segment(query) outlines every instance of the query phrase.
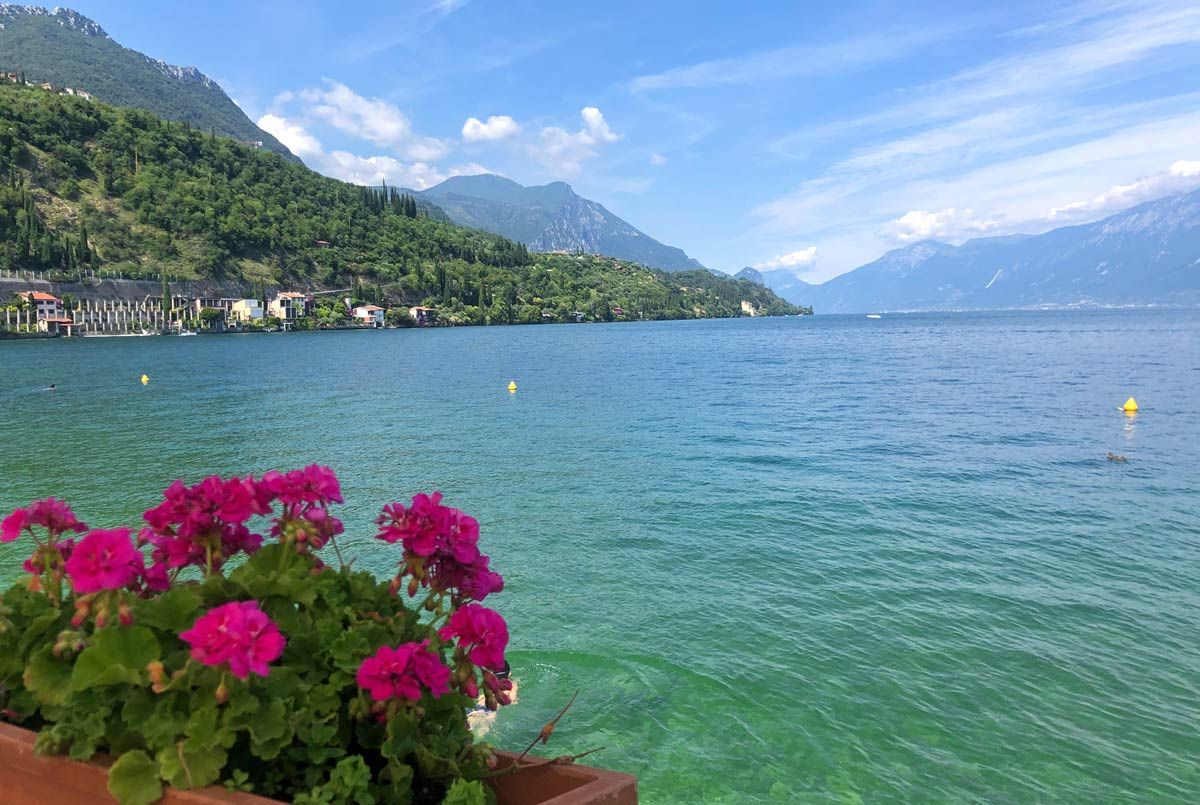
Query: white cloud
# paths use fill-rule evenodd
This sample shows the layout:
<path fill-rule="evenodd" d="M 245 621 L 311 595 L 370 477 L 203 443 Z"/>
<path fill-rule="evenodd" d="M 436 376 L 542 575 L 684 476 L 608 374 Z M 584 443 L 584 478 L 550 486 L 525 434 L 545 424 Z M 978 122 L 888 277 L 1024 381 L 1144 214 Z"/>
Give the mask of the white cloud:
<path fill-rule="evenodd" d="M 812 268 L 817 262 L 817 249 L 814 245 L 806 248 L 793 251 L 789 253 L 778 255 L 764 262 L 756 264 L 752 267 L 761 270 L 766 270 L 784 268 L 792 269 L 797 268 Z"/>
<path fill-rule="evenodd" d="M 531 147 L 532 153 L 558 176 L 572 176 L 579 173 L 583 161 L 596 156 L 598 146 L 617 141 L 621 137 L 612 131 L 600 110 L 595 107 L 585 107 L 580 114 L 584 126 L 574 134 L 558 127 L 546 127 L 541 130 L 539 145 Z"/>
<path fill-rule="evenodd" d="M 275 136 L 314 170 L 331 177 L 356 184 L 378 185 L 385 181 L 390 185 L 408 187 L 419 190 L 433 186 L 454 175 L 468 175 L 493 172 L 475 162 L 458 165 L 444 171 L 422 160 L 407 163 L 387 155 L 361 156 L 339 148 L 327 153 L 317 138 L 310 134 L 301 123 L 275 114 L 266 114 L 258 120 L 259 127 Z"/>
<path fill-rule="evenodd" d="M 274 136 L 294 154 L 302 159 L 322 153 L 321 143 L 304 129 L 302 125 L 275 114 L 265 114 L 257 122 L 258 127 Z"/>
<path fill-rule="evenodd" d="M 361 96 L 345 85 L 332 79 L 324 79 L 324 86 L 301 90 L 296 97 L 307 104 L 305 111 L 307 115 L 323 120 L 342 132 L 368 141 L 379 147 L 391 148 L 412 159 L 423 161 L 439 158 L 449 152 L 449 145 L 435 138 L 414 135 L 411 122 L 398 107 L 380 99 Z"/>
<path fill-rule="evenodd" d="M 667 163 L 667 158 L 661 154 L 655 153 L 649 158 L 649 164 L 653 166 L 661 166 Z"/>
<path fill-rule="evenodd" d="M 881 231 L 882 235 L 900 243 L 910 243 L 916 241 L 929 239 L 942 240 L 960 240 L 985 234 L 994 230 L 1001 224 L 997 220 L 979 216 L 971 209 L 948 208 L 940 211 L 913 210 L 894 220 L 888 222 Z"/>
<path fill-rule="evenodd" d="M 1088 201 L 1070 202 L 1050 210 L 1046 220 L 1061 224 L 1090 219 L 1127 208 L 1160 197 L 1200 187 L 1200 160 L 1177 160 L 1167 170 L 1127 184 L 1117 185 Z"/>
<path fill-rule="evenodd" d="M 740 56 L 714 59 L 637 77 L 628 85 L 634 93 L 679 89 L 701 89 L 788 79 L 803 75 L 815 75 L 842 72 L 888 61 L 947 35 L 948 30 L 923 27 L 910 30 L 896 30 L 814 46 L 792 46 Z"/>
<path fill-rule="evenodd" d="M 488 116 L 486 123 L 475 117 L 468 118 L 463 125 L 461 132 L 464 142 L 497 141 L 514 136 L 520 132 L 520 125 L 511 117 L 506 115 Z"/>

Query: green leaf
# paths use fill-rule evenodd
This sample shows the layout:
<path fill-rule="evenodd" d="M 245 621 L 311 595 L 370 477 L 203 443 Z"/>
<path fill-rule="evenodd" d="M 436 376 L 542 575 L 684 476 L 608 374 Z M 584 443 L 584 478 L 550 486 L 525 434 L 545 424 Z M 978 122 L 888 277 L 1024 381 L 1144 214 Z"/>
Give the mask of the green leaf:
<path fill-rule="evenodd" d="M 443 800 L 443 805 L 486 805 L 487 798 L 482 781 L 468 781 L 464 779 L 458 779 L 450 786 Z"/>
<path fill-rule="evenodd" d="M 135 611 L 135 619 L 137 623 L 173 633 L 178 633 L 191 627 L 194 623 L 201 605 L 200 596 L 190 587 L 174 587 L 157 597 L 139 601 Z"/>
<path fill-rule="evenodd" d="M 160 751 L 157 756 L 162 776 L 172 787 L 189 789 L 202 787 L 212 784 L 218 779 L 227 759 L 226 750 L 219 748 L 204 748 L 196 746 L 191 740 L 185 740 Z"/>
<path fill-rule="evenodd" d="M 123 754 L 109 770 L 107 786 L 108 791 L 123 805 L 149 805 L 162 797 L 163 791 L 162 781 L 159 777 L 159 764 L 142 750 L 133 750 Z"/>
<path fill-rule="evenodd" d="M 287 708 L 282 700 L 272 699 L 266 707 L 262 707 L 249 725 L 249 731 L 252 739 L 251 748 L 254 755 L 265 760 L 273 759 L 291 741 L 292 729 L 287 718 Z"/>
<path fill-rule="evenodd" d="M 19 653 L 26 654 L 31 650 L 33 646 L 45 639 L 49 642 L 49 636 L 59 630 L 58 625 L 62 616 L 60 611 L 56 609 L 51 610 L 35 617 L 22 629 L 18 649 Z"/>
<path fill-rule="evenodd" d="M 23 680 L 26 687 L 41 704 L 48 705 L 59 705 L 63 703 L 68 693 L 68 684 L 72 669 L 70 664 L 54 655 L 52 645 L 45 645 L 32 655 L 25 670 Z"/>
<path fill-rule="evenodd" d="M 140 626 L 128 627 L 117 626 L 100 631 L 93 636 L 92 644 L 79 655 L 71 679 L 71 690 L 82 691 L 91 688 L 121 684 L 146 685 L 146 665 L 160 657 L 160 646 L 153 633 L 148 629 Z"/>

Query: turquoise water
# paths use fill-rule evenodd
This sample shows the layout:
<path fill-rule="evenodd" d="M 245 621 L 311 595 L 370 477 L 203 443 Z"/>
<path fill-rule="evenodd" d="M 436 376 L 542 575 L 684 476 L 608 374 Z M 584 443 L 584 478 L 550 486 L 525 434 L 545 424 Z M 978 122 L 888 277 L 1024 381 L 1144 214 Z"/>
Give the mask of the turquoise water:
<path fill-rule="evenodd" d="M 520 703 L 499 715 L 494 734 L 505 746 L 523 745 L 577 687 L 581 697 L 549 745 L 554 754 L 604 745 L 596 762 L 638 774 L 644 802 L 1195 802 L 1200 798 L 1200 312 L 1019 313 L 853 317 L 9 343 L 0 346 L 0 508 L 49 494 L 64 496 L 94 525 L 134 521 L 173 478 L 328 463 L 344 480 L 347 525 L 365 535 L 381 504 L 432 487 L 480 518 L 493 564 L 509 581 L 496 603 L 511 623 Z M 364 535 L 349 545 L 360 564 L 386 573 L 395 555 Z M 1130 393 L 1144 406 L 1134 419 L 1115 410 Z M 1105 461 L 1108 450 L 1129 456 L 1124 465 Z"/>

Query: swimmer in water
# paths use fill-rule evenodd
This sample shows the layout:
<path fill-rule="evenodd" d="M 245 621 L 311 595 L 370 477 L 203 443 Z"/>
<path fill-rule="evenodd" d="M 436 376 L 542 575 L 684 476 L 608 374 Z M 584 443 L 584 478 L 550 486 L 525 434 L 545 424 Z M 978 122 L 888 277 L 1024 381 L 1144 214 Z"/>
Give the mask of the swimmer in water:
<path fill-rule="evenodd" d="M 56 384 L 51 384 L 43 391 L 55 392 L 56 390 Z"/>
<path fill-rule="evenodd" d="M 1127 462 L 1127 457 L 1123 455 L 1114 454 L 1113 452 L 1108 452 L 1107 456 L 1107 460 L 1111 462 Z"/>

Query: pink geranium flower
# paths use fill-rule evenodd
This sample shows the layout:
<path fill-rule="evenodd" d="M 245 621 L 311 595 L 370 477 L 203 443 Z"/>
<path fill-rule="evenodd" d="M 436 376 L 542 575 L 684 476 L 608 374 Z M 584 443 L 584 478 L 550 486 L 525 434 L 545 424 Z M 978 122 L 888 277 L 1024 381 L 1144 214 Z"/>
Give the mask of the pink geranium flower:
<path fill-rule="evenodd" d="M 275 471 L 264 473 L 258 485 L 273 499 L 290 506 L 301 504 L 326 506 L 331 503 L 343 503 L 339 481 L 333 471 L 326 467 L 314 464 L 303 469 L 282 473 Z"/>
<path fill-rule="evenodd" d="M 383 646 L 372 656 L 365 659 L 360 666 L 356 675 L 357 684 L 369 693 L 374 701 L 387 701 L 393 699 L 404 699 L 415 702 L 421 698 L 423 688 L 427 689 L 435 699 L 449 691 L 450 669 L 445 666 L 437 655 L 429 650 L 427 641 L 406 643 L 394 648 Z"/>
<path fill-rule="evenodd" d="M 81 539 L 72 549 L 64 566 L 76 595 L 126 588 L 137 580 L 144 568 L 144 559 L 131 540 L 129 529 L 120 528 L 109 530 L 93 530 Z"/>
<path fill-rule="evenodd" d="M 256 601 L 230 603 L 214 608 L 199 618 L 191 629 L 180 634 L 180 638 L 191 645 L 191 658 L 208 666 L 227 664 L 231 672 L 240 679 L 246 679 L 251 672 L 266 677 L 269 671 L 268 664 L 282 655 L 286 642 L 276 624 L 260 609 Z"/>
<path fill-rule="evenodd" d="M 467 604 L 454 612 L 447 625 L 440 630 L 439 634 L 445 641 L 457 637 L 459 650 L 467 653 L 468 659 L 476 665 L 498 671 L 502 671 L 505 665 L 504 654 L 509 638 L 506 622 L 498 613 L 479 604 Z"/>
<path fill-rule="evenodd" d="M 410 594 L 414 594 L 418 586 L 427 586 L 438 592 L 454 591 L 459 600 L 465 598 L 480 600 L 503 588 L 503 579 L 488 568 L 488 557 L 478 552 L 479 526 L 475 519 L 457 509 L 443 505 L 441 493 L 435 492 L 431 495 L 417 494 L 409 507 L 397 502 L 387 505 L 376 521 L 380 528 L 377 538 L 390 543 L 402 542 L 405 554 L 401 575 L 412 574 L 415 580 L 410 586 Z"/>
<path fill-rule="evenodd" d="M 87 530 L 87 526 L 78 520 L 68 505 L 52 497 L 32 503 L 26 507 L 16 509 L 0 523 L 0 542 L 9 542 L 17 539 L 22 531 L 36 525 L 46 528 L 50 533 L 52 540 L 67 531 L 81 533 Z"/>
<path fill-rule="evenodd" d="M 149 528 L 142 529 L 139 540 L 153 546 L 152 562 L 171 570 L 192 565 L 217 569 L 230 557 L 240 552 L 253 553 L 261 546 L 262 536 L 250 531 L 244 524 L 254 516 L 270 514 L 270 501 L 262 493 L 257 482 L 250 476 L 225 479 L 213 475 L 190 487 L 177 480 L 163 492 L 163 502 L 143 513 Z"/>

